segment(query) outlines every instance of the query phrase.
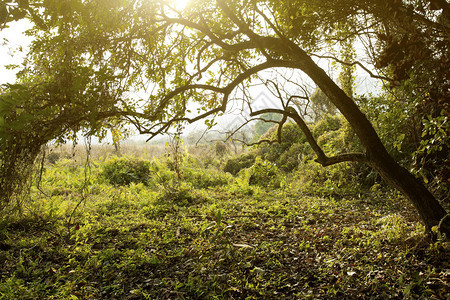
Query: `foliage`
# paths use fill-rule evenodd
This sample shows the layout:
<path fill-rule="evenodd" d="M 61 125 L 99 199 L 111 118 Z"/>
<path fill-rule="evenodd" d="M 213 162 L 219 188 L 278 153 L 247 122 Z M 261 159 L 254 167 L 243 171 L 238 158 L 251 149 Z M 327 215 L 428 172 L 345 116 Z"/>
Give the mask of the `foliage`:
<path fill-rule="evenodd" d="M 223 157 L 226 153 L 227 155 L 228 150 L 226 144 L 223 142 L 217 141 L 215 144 L 215 154 L 220 157 Z"/>
<path fill-rule="evenodd" d="M 313 156 L 308 144 L 302 143 L 296 143 L 289 147 L 286 151 L 282 152 L 278 159 L 274 162 L 279 168 L 285 172 L 290 172 L 296 169 L 301 161 L 309 159 Z"/>
<path fill-rule="evenodd" d="M 35 23 L 40 26 L 44 26 L 41 18 L 39 13 L 39 9 L 41 5 L 40 1 L 28 0 L 25 1 L 21 0 L 0 0 L 0 30 L 6 27 L 9 22 L 16 21 L 23 19 L 28 16 L 32 18 Z"/>
<path fill-rule="evenodd" d="M 35 38 L 19 76 L 19 83 L 33 90 L 30 103 L 35 104 L 22 110 L 18 99 L 2 118 L 15 113 L 15 107 L 25 117 L 45 112 L 41 128 L 50 128 L 33 144 L 39 147 L 53 139 L 62 140 L 82 129 L 85 136 L 105 136 L 107 131 L 128 122 L 134 125 L 140 133 L 154 136 L 202 119 L 209 128 L 214 126 L 216 116 L 227 111 L 233 98 L 239 98 L 242 110 L 249 108 L 253 118 L 265 113 L 279 113 L 294 120 L 306 135 L 320 162 L 325 166 L 344 161 L 363 162 L 377 170 L 393 186 L 405 193 L 419 210 L 429 231 L 446 213 L 434 196 L 409 172 L 392 158 L 371 124 L 353 99 L 353 70 L 358 64 L 372 76 L 384 80 L 396 97 L 405 93 L 408 113 L 413 116 L 412 108 L 417 106 L 422 116 L 430 114 L 434 118 L 447 107 L 442 99 L 448 99 L 448 48 L 445 42 L 448 17 L 444 12 L 447 6 L 440 6 L 441 15 L 423 1 L 338 1 L 248 1 L 193 1 L 182 10 L 163 1 L 43 1 L 40 22 L 27 33 Z M 301 78 L 302 71 L 320 88 L 348 121 L 361 142 L 348 145 L 347 135 L 335 131 L 321 135 L 317 143 L 302 118 L 303 107 L 309 107 L 308 88 Z M 263 84 L 281 103 L 257 110 L 252 104 L 251 88 Z M 318 58 L 340 64 L 339 84 L 317 64 Z M 0 181 L 5 190 L 11 190 L 2 202 L 7 202 L 24 180 L 19 179 L 14 182 Z M 358 38 L 368 47 L 368 57 L 361 57 L 353 48 L 352 41 Z M 182 180 L 181 155 L 175 155 L 173 167 L 178 179 Z M 352 150 L 356 147 L 359 153 L 340 153 L 333 144 L 327 150 L 328 140 Z M 30 149 L 22 163 L 25 167 L 33 162 L 39 150 Z M 23 173 L 8 156 L 12 179 Z M 32 122 L 19 122 L 26 125 L 20 140 L 29 140 Z M 406 135 L 393 133 L 399 137 L 391 146 L 396 149 Z M 143 89 L 147 92 L 142 98 L 130 96 Z M 328 54 L 328 50 L 336 46 L 341 51 Z M 290 160 L 285 166 L 290 170 L 296 163 Z M 366 59 L 373 65 L 366 68 L 362 62 Z M 372 74 L 372 67 L 385 74 Z M 444 229 L 450 232 L 450 224 L 445 223 Z M 290 150 L 295 156 L 299 147 Z M 421 194 L 409 188 L 412 184 Z"/>
<path fill-rule="evenodd" d="M 261 115 L 259 120 L 255 123 L 254 128 L 253 128 L 255 132 L 254 137 L 255 140 L 257 140 L 268 132 L 269 129 L 274 126 L 274 122 L 272 121 L 279 122 L 282 118 L 283 117 L 279 114 L 273 113 L 267 113 Z"/>
<path fill-rule="evenodd" d="M 117 120 L 111 117 L 119 115 L 114 105 L 115 98 L 108 91 L 108 79 L 102 79 L 104 86 L 100 90 L 92 76 L 95 72 L 81 64 L 70 68 L 66 66 L 59 69 L 52 69 L 47 78 L 41 71 L 37 77 L 33 78 L 32 72 L 23 75 L 22 84 L 5 85 L 0 93 L 0 155 L 0 209 L 9 203 L 14 194 L 20 194 L 21 189 L 29 177 L 36 158 L 43 146 L 53 140 L 63 143 L 68 138 L 77 143 L 76 132 L 84 128 L 85 137 L 97 134 L 100 138 L 106 136 L 106 128 Z M 66 52 L 63 45 L 53 45 L 52 57 L 63 60 Z M 45 59 L 41 59 L 43 64 Z"/>
<path fill-rule="evenodd" d="M 444 195 L 449 187 L 447 171 L 448 173 L 447 159 L 448 131 L 446 118 L 443 111 L 439 116 L 434 117 L 430 115 L 422 120 L 420 116 L 412 106 L 417 105 L 415 102 L 409 103 L 404 100 L 396 99 L 394 94 L 388 94 L 383 97 L 367 96 L 369 97 L 359 97 L 357 100 L 362 109 L 373 123 L 379 133 L 380 137 L 393 157 L 412 169 L 420 176 L 437 195 Z M 432 184 L 430 180 L 432 178 L 436 179 Z M 445 199 L 445 196 L 440 196 L 441 199 Z M 408 106 L 407 110 L 404 106 Z"/>
<path fill-rule="evenodd" d="M 310 160 L 301 163 L 301 164 L 296 171 L 292 173 L 293 186 L 297 189 L 307 194 L 318 195 L 322 197 L 333 197 L 337 198 L 350 197 L 358 197 L 363 190 L 367 190 L 371 187 L 381 187 L 379 183 L 363 176 L 369 176 L 356 164 L 350 164 L 352 163 L 334 165 L 327 168 L 323 168 L 316 162 Z"/>
<path fill-rule="evenodd" d="M 439 117 L 433 118 L 430 115 L 427 119 L 423 120 L 424 129 L 423 130 L 422 136 L 427 138 L 421 141 L 421 146 L 419 151 L 428 154 L 445 151 L 446 152 L 450 139 L 449 137 L 450 127 L 448 120 L 448 116 L 444 115 L 443 111 Z"/>
<path fill-rule="evenodd" d="M 434 188 L 436 192 L 440 191 L 443 195 L 442 199 L 446 198 L 445 194 L 450 190 L 450 158 L 448 154 L 449 152 L 450 138 L 450 127 L 447 116 L 443 113 L 439 116 L 434 118 L 428 115 L 428 118 L 423 120 L 423 124 L 422 139 L 419 147 L 415 154 L 416 163 L 415 167 L 426 182 L 429 182 L 431 177 L 434 182 L 432 182 Z M 446 200 L 448 201 L 448 196 Z"/>
<path fill-rule="evenodd" d="M 235 158 L 231 158 L 227 160 L 223 168 L 223 171 L 229 173 L 233 175 L 236 175 L 243 169 L 251 167 L 254 163 L 256 158 L 255 159 L 255 154 L 249 153 L 245 153 L 247 154 L 241 154 L 239 157 Z"/>
<path fill-rule="evenodd" d="M 0 6 L 0 15 L 7 23 L 11 17 L 15 19 L 31 16 L 36 26 L 26 33 L 34 37 L 29 53 L 17 75 L 18 79 L 16 84 L 3 86 L 0 95 L 0 176 L 0 210 L 7 205 L 15 194 L 19 194 L 30 174 L 30 170 L 41 148 L 52 140 L 64 144 L 68 139 L 77 144 L 77 134 L 80 130 L 87 139 L 95 135 L 101 139 L 105 138 L 108 130 L 113 131 L 113 137 L 117 137 L 119 132 L 124 128 L 120 120 L 127 108 L 120 101 L 123 89 L 117 82 L 118 74 L 112 64 L 107 64 L 103 55 L 107 50 L 99 44 L 94 50 L 84 37 L 77 35 L 75 29 L 78 25 L 72 23 L 76 14 L 95 18 L 100 17 L 95 9 L 88 12 L 81 9 L 84 4 L 78 1 L 57 1 L 52 0 L 39 3 L 32 1 L 1 1 Z"/>
<path fill-rule="evenodd" d="M 269 161 L 263 160 L 259 157 L 257 157 L 253 165 L 249 170 L 249 177 L 248 181 L 250 185 L 254 185 L 277 188 L 280 187 L 281 181 L 281 174 L 277 166 Z"/>
<path fill-rule="evenodd" d="M 312 133 L 316 136 L 319 137 L 322 135 L 332 131 L 335 131 L 341 128 L 343 122 L 342 117 L 330 115 L 325 115 L 319 122 L 315 123 L 312 129 Z"/>
<path fill-rule="evenodd" d="M 168 181 L 163 182 L 159 185 L 161 188 L 158 194 L 158 200 L 164 203 L 170 202 L 175 203 L 180 206 L 188 206 L 192 204 L 193 200 L 193 196 L 191 192 L 191 186 L 184 181 L 180 181 L 176 178 L 172 178 Z"/>
<path fill-rule="evenodd" d="M 322 197 L 296 189 L 299 180 L 292 178 L 283 188 L 275 190 L 268 186 L 254 186 L 252 195 L 236 181 L 215 188 L 201 189 L 185 186 L 180 198 L 164 199 L 162 189 L 133 183 L 127 186 L 114 186 L 99 177 L 107 161 L 97 160 L 92 162 L 87 199 L 68 224 L 68 217 L 80 199 L 80 188 L 83 184 L 84 167 L 73 160 L 61 159 L 54 165 L 48 165 L 42 177 L 41 187 L 46 194 L 32 188 L 33 210 L 25 210 L 23 216 L 3 218 L 0 222 L 0 296 L 6 299 L 28 299 L 197 298 L 237 299 L 286 298 L 336 299 L 341 298 L 448 298 L 449 243 L 441 240 L 431 244 L 424 242 L 423 229 L 403 198 L 396 193 L 374 190 L 359 197 L 348 196 L 339 198 L 324 193 Z M 176 174 L 168 169 L 163 160 L 154 160 L 158 175 L 176 178 Z M 187 170 L 209 172 L 192 161 L 183 164 L 185 178 L 189 178 Z"/>
<path fill-rule="evenodd" d="M 300 129 L 293 123 L 288 123 L 283 126 L 281 134 L 281 143 L 277 143 L 269 144 L 265 143 L 257 147 L 258 151 L 258 155 L 277 165 L 281 170 L 289 172 L 296 168 L 298 164 L 299 157 L 308 156 L 311 152 L 308 146 L 304 147 L 306 140 Z M 277 140 L 278 128 L 274 126 L 266 133 L 266 137 L 270 140 Z"/>
<path fill-rule="evenodd" d="M 341 116 L 333 116 L 327 115 L 325 117 L 312 127 L 312 133 L 318 136 L 317 141 L 326 153 L 330 155 L 334 155 L 342 153 L 346 153 L 362 151 L 361 145 L 349 123 Z"/>
<path fill-rule="evenodd" d="M 224 173 L 216 169 L 211 167 L 207 169 L 204 169 L 200 167 L 186 167 L 183 172 L 184 176 L 184 180 L 190 184 L 193 188 L 200 189 L 210 188 L 211 187 L 224 186 L 230 183 L 232 177 L 230 174 Z"/>
<path fill-rule="evenodd" d="M 281 137 L 281 143 L 263 144 L 257 147 L 257 154 L 275 164 L 282 170 L 286 172 L 290 172 L 296 169 L 300 163 L 314 159 L 315 156 L 309 144 L 307 143 L 304 135 L 298 127 L 292 123 L 288 123 L 283 126 Z M 360 146 L 348 125 L 342 117 L 343 116 L 325 114 L 319 121 L 310 125 L 312 134 L 316 137 L 318 143 L 327 154 L 333 155 L 358 150 Z M 277 140 L 277 128 L 275 125 L 267 134 L 267 138 L 271 140 Z"/>
<path fill-rule="evenodd" d="M 316 88 L 312 95 L 311 94 L 310 100 L 312 104 L 313 118 L 316 121 L 320 120 L 323 116 L 330 115 L 328 114 L 333 115 L 337 113 L 337 109 L 336 108 L 330 101 L 326 95 L 318 88 Z"/>
<path fill-rule="evenodd" d="M 170 170 L 175 172 L 178 180 L 181 180 L 183 176 L 182 167 L 186 157 L 187 152 L 184 143 L 178 131 L 172 138 L 171 136 L 170 142 L 166 143 L 166 147 L 169 147 L 170 151 L 167 155 L 166 163 Z"/>
<path fill-rule="evenodd" d="M 147 186 L 151 175 L 151 162 L 147 160 L 137 159 L 139 158 L 128 157 L 124 157 L 113 157 L 105 161 L 101 175 L 110 183 L 116 185 L 128 185 L 132 183 L 142 183 Z"/>
<path fill-rule="evenodd" d="M 51 152 L 46 155 L 46 158 L 50 164 L 54 164 L 61 158 L 60 153 L 55 152 Z"/>
<path fill-rule="evenodd" d="M 34 105 L 30 99 L 30 91 L 27 87 L 20 85 L 7 86 L 8 87 L 0 93 L 0 211 L 8 204 L 14 195 L 20 195 L 23 187 L 31 174 L 34 162 L 46 139 L 46 130 L 42 130 L 40 126 L 47 116 L 36 111 L 36 115 L 32 115 L 24 107 Z"/>

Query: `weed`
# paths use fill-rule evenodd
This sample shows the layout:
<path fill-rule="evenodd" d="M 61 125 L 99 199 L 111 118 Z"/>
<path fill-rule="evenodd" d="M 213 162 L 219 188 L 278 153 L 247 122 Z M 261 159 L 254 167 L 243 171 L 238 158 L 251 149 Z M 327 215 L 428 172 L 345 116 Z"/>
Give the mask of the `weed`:
<path fill-rule="evenodd" d="M 441 239 L 430 245 L 423 242 L 423 227 L 400 196 L 377 187 L 370 191 L 359 190 L 358 186 L 348 187 L 353 180 L 344 174 L 348 170 L 345 165 L 321 172 L 310 162 L 302 164 L 295 173 L 285 176 L 270 162 L 259 159 L 252 168 L 242 171 L 235 177 L 208 166 L 188 155 L 181 166 L 182 180 L 168 166 L 165 158 L 150 160 L 140 159 L 148 170 L 145 180 L 120 185 L 111 183 L 100 176 L 108 164 L 114 165 L 115 174 L 128 167 L 129 157 L 94 160 L 92 164 L 87 199 L 73 216 L 71 224 L 67 224 L 67 217 L 80 199 L 79 190 L 83 183 L 84 166 L 63 158 L 46 168 L 41 183 L 44 194 L 32 188 L 30 205 L 21 216 L 3 218 L 0 222 L 0 298 L 7 299 L 199 299 L 286 299 L 307 298 L 311 299 L 350 298 L 448 298 L 449 244 Z M 273 189 L 281 178 L 283 188 Z M 112 164 L 116 160 L 127 162 L 122 165 Z"/>
<path fill-rule="evenodd" d="M 104 163 L 102 174 L 109 183 L 117 185 L 128 185 L 131 183 L 139 183 L 148 184 L 150 176 L 150 162 L 146 160 L 138 159 L 130 157 L 113 157 Z"/>
<path fill-rule="evenodd" d="M 248 181 L 250 185 L 257 185 L 261 186 L 279 188 L 281 181 L 281 174 L 277 166 L 267 160 L 263 160 L 258 156 L 254 164 L 249 170 L 249 177 Z"/>

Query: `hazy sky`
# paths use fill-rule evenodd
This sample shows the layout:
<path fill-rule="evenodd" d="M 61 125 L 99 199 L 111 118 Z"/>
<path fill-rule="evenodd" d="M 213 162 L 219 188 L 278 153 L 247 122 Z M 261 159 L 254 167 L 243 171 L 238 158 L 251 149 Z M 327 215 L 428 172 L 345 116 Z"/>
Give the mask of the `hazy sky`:
<path fill-rule="evenodd" d="M 23 20 L 16 22 L 9 22 L 9 27 L 0 31 L 0 84 L 9 83 L 14 83 L 16 78 L 15 74 L 17 70 L 7 70 L 4 65 L 13 64 L 21 64 L 26 52 L 26 48 L 30 43 L 32 38 L 26 36 L 22 33 L 27 29 L 31 27 L 31 23 L 27 20 Z M 357 71 L 357 80 L 356 92 L 362 94 L 379 90 L 380 87 L 378 82 L 370 78 L 366 73 L 359 69 Z M 217 119 L 219 126 L 217 127 L 228 128 L 234 119 L 241 119 L 237 116 L 229 113 L 228 115 Z M 187 126 L 187 131 L 198 130 L 202 130 L 204 126 L 203 122 L 201 121 Z M 265 103 L 270 96 L 264 94 L 262 90 L 258 89 L 255 94 L 255 98 L 260 98 Z M 330 67 L 327 63 L 319 62 L 319 65 L 326 70 L 331 71 Z M 23 52 L 18 51 L 19 46 L 24 48 Z"/>
<path fill-rule="evenodd" d="M 20 52 L 16 50 L 21 46 L 25 48 L 30 44 L 31 38 L 24 35 L 23 32 L 31 26 L 27 20 L 22 20 L 17 22 L 11 22 L 8 24 L 10 28 L 6 28 L 0 31 L 0 84 L 8 83 L 12 83 L 15 81 L 16 77 L 15 78 L 16 71 L 12 70 L 7 70 L 4 65 L 15 64 L 21 64 L 22 60 L 24 56 L 25 52 Z"/>

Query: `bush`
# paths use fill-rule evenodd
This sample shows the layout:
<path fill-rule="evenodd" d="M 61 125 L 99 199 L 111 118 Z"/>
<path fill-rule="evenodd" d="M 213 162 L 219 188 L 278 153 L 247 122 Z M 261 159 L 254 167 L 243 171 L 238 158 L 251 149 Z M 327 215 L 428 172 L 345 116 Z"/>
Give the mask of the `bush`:
<path fill-rule="evenodd" d="M 317 195 L 323 197 L 331 196 L 336 197 L 358 197 L 362 189 L 362 184 L 360 179 L 358 176 L 359 164 L 351 163 L 343 163 L 325 167 L 311 160 L 301 164 L 301 165 L 295 173 L 293 180 L 297 182 L 297 189 L 302 192 L 309 194 Z"/>
<path fill-rule="evenodd" d="M 290 172 L 295 169 L 298 165 L 301 154 L 311 153 L 311 149 L 303 147 L 306 141 L 306 140 L 300 128 L 294 123 L 288 123 L 283 126 L 281 143 L 265 144 L 258 147 L 258 155 L 277 165 L 285 172 Z M 273 126 L 263 138 L 271 140 L 277 140 L 277 126 Z"/>
<path fill-rule="evenodd" d="M 196 188 L 205 188 L 225 185 L 229 183 L 231 175 L 219 171 L 211 168 L 207 169 L 199 169 L 185 168 L 184 173 L 184 180 L 189 183 Z"/>
<path fill-rule="evenodd" d="M 309 144 L 303 143 L 305 144 L 295 143 L 288 149 L 280 155 L 279 159 L 275 162 L 279 167 L 281 169 L 286 172 L 291 172 L 298 167 L 300 162 L 306 159 L 313 159 L 313 158 Z"/>
<path fill-rule="evenodd" d="M 315 137 L 319 137 L 325 133 L 338 130 L 342 127 L 342 118 L 341 116 L 333 115 L 329 115 L 329 114 L 324 116 L 324 118 L 317 122 L 313 127 L 312 132 Z"/>
<path fill-rule="evenodd" d="M 316 137 L 318 143 L 322 148 L 326 154 L 331 155 L 348 152 L 359 152 L 363 151 L 359 140 L 348 123 L 343 116 L 328 116 L 323 119 L 313 126 L 312 131 Z"/>
<path fill-rule="evenodd" d="M 223 142 L 217 141 L 215 144 L 215 153 L 218 157 L 222 157 L 227 154 L 228 150 L 226 144 Z"/>
<path fill-rule="evenodd" d="M 281 143 L 268 144 L 264 144 L 258 147 L 257 154 L 265 159 L 276 164 L 283 172 L 291 172 L 299 167 L 299 163 L 314 159 L 316 155 L 311 148 L 299 126 L 294 123 L 288 123 L 283 126 Z M 345 152 L 361 151 L 359 143 L 348 124 L 341 116 L 325 115 L 323 118 L 314 124 L 310 124 L 310 130 L 325 153 L 329 155 L 334 155 Z M 277 140 L 277 126 L 273 126 L 266 135 L 265 138 L 271 140 Z"/>
<path fill-rule="evenodd" d="M 266 159 L 272 162 L 277 162 L 277 161 L 281 155 L 295 144 L 300 143 L 304 143 L 306 140 L 300 128 L 294 123 L 288 123 L 283 126 L 281 138 L 281 143 L 277 143 L 269 144 L 265 143 L 258 147 L 258 154 L 262 156 Z M 273 126 L 263 137 L 262 139 L 274 140 L 275 141 L 277 140 L 278 126 Z"/>
<path fill-rule="evenodd" d="M 243 154 L 238 157 L 234 159 L 229 159 L 226 163 L 223 169 L 224 171 L 229 173 L 233 175 L 236 175 L 243 169 L 251 167 L 254 164 L 255 160 L 255 155 L 253 154 Z"/>
<path fill-rule="evenodd" d="M 171 181 L 161 185 L 162 188 L 159 191 L 157 198 L 160 202 L 165 203 L 172 202 L 178 205 L 186 206 L 192 204 L 194 198 L 191 192 L 193 188 L 185 182 L 177 181 L 177 179 L 174 179 Z"/>
<path fill-rule="evenodd" d="M 263 160 L 259 157 L 257 157 L 255 163 L 250 169 L 249 185 L 257 185 L 265 187 L 273 187 L 277 188 L 280 187 L 281 179 L 281 175 L 278 167 L 274 164 L 266 160 Z"/>
<path fill-rule="evenodd" d="M 110 183 L 116 185 L 128 185 L 131 183 L 142 183 L 145 185 L 147 185 L 150 178 L 151 171 L 150 170 L 151 163 L 147 160 L 139 159 L 131 157 L 113 157 L 104 163 L 103 169 L 101 173 L 104 178 Z"/>
<path fill-rule="evenodd" d="M 53 165 L 59 160 L 61 156 L 60 153 L 56 152 L 50 152 L 46 157 L 49 163 Z"/>

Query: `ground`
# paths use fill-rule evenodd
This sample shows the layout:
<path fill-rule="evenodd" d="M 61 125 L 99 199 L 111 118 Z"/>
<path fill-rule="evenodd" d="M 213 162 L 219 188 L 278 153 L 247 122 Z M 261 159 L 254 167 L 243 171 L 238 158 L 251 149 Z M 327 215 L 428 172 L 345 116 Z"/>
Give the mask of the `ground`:
<path fill-rule="evenodd" d="M 428 240 L 415 212 L 398 193 L 387 190 L 373 190 L 357 196 L 318 196 L 301 191 L 288 181 L 276 189 L 249 185 L 226 175 L 228 183 L 200 188 L 182 184 L 170 190 L 163 187 L 132 183 L 128 186 L 114 186 L 98 179 L 96 168 L 101 168 L 101 163 L 94 163 L 90 180 L 83 176 L 85 170 L 66 162 L 49 167 L 43 176 L 40 190 L 35 186 L 29 196 L 35 201 L 23 204 L 27 214 L 2 219 L 0 226 L 0 299 L 343 299 L 448 299 L 450 295 L 450 247 L 448 242 Z"/>

